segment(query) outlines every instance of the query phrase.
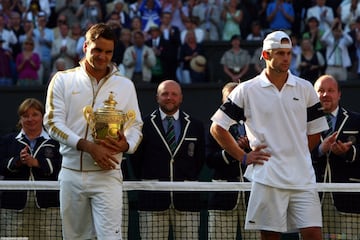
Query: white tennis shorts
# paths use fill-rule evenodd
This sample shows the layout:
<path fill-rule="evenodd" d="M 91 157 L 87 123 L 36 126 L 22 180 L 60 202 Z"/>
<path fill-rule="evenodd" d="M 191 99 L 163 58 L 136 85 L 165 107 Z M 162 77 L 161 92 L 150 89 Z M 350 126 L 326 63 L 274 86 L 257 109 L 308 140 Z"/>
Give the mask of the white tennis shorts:
<path fill-rule="evenodd" d="M 311 227 L 322 227 L 322 219 L 320 199 L 316 189 L 304 190 L 297 190 L 281 189 L 257 183 L 253 183 L 248 206 L 245 225 L 245 229 L 253 229 L 280 232 L 295 232 L 302 228 Z"/>

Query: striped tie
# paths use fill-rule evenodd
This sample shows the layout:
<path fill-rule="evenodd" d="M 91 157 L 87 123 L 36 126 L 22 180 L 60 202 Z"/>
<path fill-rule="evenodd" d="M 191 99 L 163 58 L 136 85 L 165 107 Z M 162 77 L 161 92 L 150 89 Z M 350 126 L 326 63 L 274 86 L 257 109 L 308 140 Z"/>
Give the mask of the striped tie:
<path fill-rule="evenodd" d="M 174 125 L 174 118 L 171 116 L 167 116 L 166 118 L 168 122 L 168 126 L 166 134 L 166 140 L 170 148 L 171 152 L 174 152 L 176 148 L 176 139 Z"/>
<path fill-rule="evenodd" d="M 329 129 L 324 132 L 323 131 L 323 135 L 322 133 L 323 137 L 326 137 L 332 134 L 333 132 L 333 117 L 331 113 L 325 115 L 326 117 L 329 128 Z"/>

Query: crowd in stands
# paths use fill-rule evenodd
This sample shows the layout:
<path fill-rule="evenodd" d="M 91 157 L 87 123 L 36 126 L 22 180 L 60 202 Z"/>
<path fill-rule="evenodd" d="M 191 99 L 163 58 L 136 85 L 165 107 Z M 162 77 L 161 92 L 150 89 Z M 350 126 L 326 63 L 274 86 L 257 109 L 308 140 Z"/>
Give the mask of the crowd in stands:
<path fill-rule="evenodd" d="M 0 86 L 11 86 L 46 85 L 50 78 L 56 71 L 68 69 L 78 65 L 79 60 L 83 57 L 82 49 L 85 31 L 94 23 L 105 22 L 111 25 L 118 37 L 113 60 L 123 74 L 136 81 L 157 83 L 165 79 L 174 79 L 182 83 L 195 83 L 208 81 L 207 58 L 209 54 L 202 44 L 207 41 L 221 41 L 230 42 L 234 39 L 250 41 L 261 41 L 268 32 L 280 29 L 289 33 L 296 44 L 291 70 L 295 74 L 313 81 L 322 73 L 334 74 L 341 82 L 360 75 L 360 65 L 358 60 L 360 56 L 360 2 L 356 0 L 306 0 L 302 1 L 282 0 L 125 0 L 1 0 L 0 5 Z M 261 70 L 258 56 L 246 56 L 239 65 L 244 66 L 253 64 L 257 71 Z M 238 78 L 229 76 L 234 81 Z"/>

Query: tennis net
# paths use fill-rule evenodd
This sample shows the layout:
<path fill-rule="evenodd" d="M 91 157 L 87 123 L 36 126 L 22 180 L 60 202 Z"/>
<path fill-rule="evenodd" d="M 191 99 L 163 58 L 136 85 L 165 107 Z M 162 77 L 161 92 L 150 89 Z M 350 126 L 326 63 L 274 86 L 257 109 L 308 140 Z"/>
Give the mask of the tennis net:
<path fill-rule="evenodd" d="M 123 239 L 135 240 L 140 239 L 140 234 L 153 239 L 222 239 L 244 239 L 248 240 L 260 239 L 258 232 L 244 231 L 243 226 L 247 196 L 251 187 L 251 183 L 209 182 L 161 182 L 125 181 L 123 185 L 124 190 L 123 231 Z M 48 181 L 39 181 L 35 182 L 25 181 L 0 181 L 0 194 L 6 191 L 28 191 L 28 200 L 25 209 L 18 210 L 0 209 L 0 240 L 12 239 L 22 240 L 61 239 L 61 224 L 59 208 L 43 209 L 37 209 L 37 202 L 33 200 L 35 191 L 59 191 L 58 182 Z M 333 205 L 333 195 L 340 196 L 344 195 L 345 206 L 359 205 L 360 183 L 347 184 L 343 183 L 318 183 L 317 188 L 322 200 L 323 216 L 323 231 L 324 239 L 337 239 L 360 240 L 360 212 L 340 212 Z M 198 211 L 190 211 L 189 215 L 184 216 L 181 211 L 174 210 L 166 211 L 159 211 L 164 214 L 150 214 L 146 211 L 139 211 L 140 196 L 144 191 L 158 193 L 159 195 L 169 192 L 180 193 L 184 196 L 193 196 L 189 193 L 198 193 L 200 197 L 195 200 L 200 202 Z M 222 197 L 221 202 L 233 201 L 234 194 L 237 195 L 235 209 L 209 208 L 209 200 L 218 194 Z M 297 233 L 283 235 L 282 239 L 300 239 Z M 176 227 L 178 222 L 190 222 L 190 228 L 183 227 L 187 224 L 180 224 L 180 228 Z M 163 227 L 167 221 L 172 222 L 168 228 Z M 169 235 L 163 235 L 164 229 Z"/>

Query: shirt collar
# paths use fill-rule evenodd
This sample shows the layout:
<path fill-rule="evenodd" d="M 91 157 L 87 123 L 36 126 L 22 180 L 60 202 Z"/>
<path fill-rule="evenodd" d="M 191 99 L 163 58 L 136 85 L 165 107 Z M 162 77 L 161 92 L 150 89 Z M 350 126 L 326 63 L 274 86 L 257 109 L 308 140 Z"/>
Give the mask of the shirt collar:
<path fill-rule="evenodd" d="M 168 116 L 170 115 L 165 114 L 161 109 L 160 107 L 159 109 L 161 120 L 163 120 Z M 179 119 L 179 110 L 178 110 L 172 115 L 176 121 L 177 120 Z"/>
<path fill-rule="evenodd" d="M 117 69 L 113 63 L 109 63 L 107 67 L 109 68 L 109 72 L 105 77 L 104 75 L 103 79 L 108 77 L 109 76 L 113 74 L 117 71 Z M 87 73 L 89 77 L 93 78 L 94 77 L 90 77 L 92 76 L 87 72 L 85 64 L 86 60 L 85 57 L 79 61 L 79 64 L 83 70 Z"/>
<path fill-rule="evenodd" d="M 272 85 L 272 84 L 268 78 L 267 77 L 265 73 L 266 71 L 266 69 L 265 69 L 261 72 L 260 76 L 261 84 L 262 87 L 267 87 Z M 288 73 L 288 77 L 287 80 L 285 84 L 287 85 L 294 86 L 296 85 L 296 83 L 295 79 L 291 73 L 289 69 Z"/>
<path fill-rule="evenodd" d="M 43 127 L 41 134 L 37 137 L 43 137 L 45 139 L 50 139 L 50 137 L 48 133 L 44 130 L 44 129 Z M 26 136 L 27 138 L 27 135 L 23 129 L 21 129 L 21 130 L 17 136 L 16 135 L 16 139 L 19 139 L 23 137 L 21 136 Z"/>
<path fill-rule="evenodd" d="M 337 106 L 335 110 L 330 113 L 332 117 L 336 117 L 338 113 L 339 109 L 339 106 Z"/>

